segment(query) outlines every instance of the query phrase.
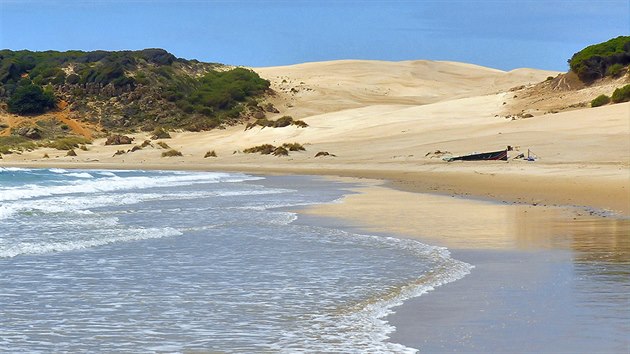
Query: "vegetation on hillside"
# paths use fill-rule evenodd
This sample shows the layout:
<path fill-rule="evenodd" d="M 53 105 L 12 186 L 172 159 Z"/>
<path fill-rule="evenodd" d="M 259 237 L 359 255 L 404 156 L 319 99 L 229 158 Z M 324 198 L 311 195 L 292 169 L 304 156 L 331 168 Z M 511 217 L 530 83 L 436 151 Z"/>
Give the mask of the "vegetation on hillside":
<path fill-rule="evenodd" d="M 242 112 L 244 108 L 241 104 L 249 98 L 263 94 L 269 87 L 269 81 L 262 79 L 253 71 L 241 67 L 226 71 L 210 71 L 190 85 L 184 87 L 172 86 L 165 91 L 164 95 L 169 101 L 174 102 L 178 108 L 187 113 L 195 113 L 212 118 L 216 118 L 216 124 L 227 118 L 237 118 Z"/>
<path fill-rule="evenodd" d="M 619 103 L 626 102 L 630 101 L 630 84 L 629 84 L 617 89 L 613 92 L 611 98 L 614 103 Z"/>
<path fill-rule="evenodd" d="M 16 88 L 7 103 L 9 112 L 25 115 L 28 114 L 36 114 L 43 113 L 48 110 L 55 107 L 56 101 L 52 88 L 48 86 L 45 90 L 40 86 L 28 82 L 24 82 Z"/>
<path fill-rule="evenodd" d="M 163 49 L 147 49 L 138 51 L 88 51 L 47 51 L 43 52 L 0 50 L 0 103 L 6 103 L 9 111 L 21 115 L 38 114 L 55 107 L 55 101 L 66 101 L 74 117 L 102 127 L 107 131 L 131 131 L 138 130 L 151 131 L 159 127 L 178 128 L 197 131 L 211 129 L 223 124 L 232 124 L 253 110 L 263 110 L 258 105 L 259 99 L 269 88 L 269 82 L 259 77 L 255 72 L 242 68 L 231 68 L 221 65 L 177 58 Z"/>
<path fill-rule="evenodd" d="M 604 94 L 603 94 L 601 95 L 600 95 L 591 101 L 591 107 L 595 108 L 596 107 L 602 106 L 608 104 L 610 101 L 610 97 Z"/>
<path fill-rule="evenodd" d="M 629 84 L 622 87 L 616 88 L 610 97 L 604 94 L 600 95 L 591 101 L 591 107 L 597 107 L 609 104 L 610 102 L 615 103 L 621 103 L 630 101 L 630 84 Z"/>
<path fill-rule="evenodd" d="M 620 36 L 605 42 L 589 46 L 576 53 L 568 60 L 571 71 L 577 74 L 580 79 L 585 82 L 589 82 L 607 76 L 618 76 L 622 71 L 622 69 L 630 64 L 630 36 Z"/>

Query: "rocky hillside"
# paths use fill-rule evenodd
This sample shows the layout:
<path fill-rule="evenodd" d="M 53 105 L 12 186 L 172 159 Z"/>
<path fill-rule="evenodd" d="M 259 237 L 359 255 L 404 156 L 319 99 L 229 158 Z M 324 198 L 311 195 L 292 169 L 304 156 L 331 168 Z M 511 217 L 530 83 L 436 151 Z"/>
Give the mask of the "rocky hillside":
<path fill-rule="evenodd" d="M 268 91 L 269 83 L 250 70 L 178 58 L 162 49 L 147 49 L 138 51 L 95 51 L 91 52 L 73 51 L 61 52 L 51 51 L 41 52 L 0 50 L 0 135 L 12 135 L 26 131 L 39 131 L 39 137 L 67 133 L 80 133 L 84 127 L 97 135 L 113 131 L 148 131 L 160 127 L 198 131 L 234 123 L 264 110 L 259 103 Z"/>

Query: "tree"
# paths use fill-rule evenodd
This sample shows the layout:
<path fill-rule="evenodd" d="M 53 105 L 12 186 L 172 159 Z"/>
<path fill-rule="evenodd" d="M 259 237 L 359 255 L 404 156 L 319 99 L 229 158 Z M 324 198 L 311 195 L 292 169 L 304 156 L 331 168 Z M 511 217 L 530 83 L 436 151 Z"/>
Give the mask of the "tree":
<path fill-rule="evenodd" d="M 8 108 L 11 113 L 24 114 L 36 114 L 43 113 L 49 109 L 54 108 L 56 103 L 56 100 L 52 91 L 44 91 L 40 86 L 32 84 L 29 84 L 18 87 L 11 97 L 8 102 Z"/>

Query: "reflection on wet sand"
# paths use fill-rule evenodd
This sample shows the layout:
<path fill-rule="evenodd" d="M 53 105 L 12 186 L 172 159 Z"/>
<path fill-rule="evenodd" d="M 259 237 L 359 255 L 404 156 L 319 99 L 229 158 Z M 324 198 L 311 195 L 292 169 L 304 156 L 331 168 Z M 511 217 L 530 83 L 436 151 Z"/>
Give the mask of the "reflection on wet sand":
<path fill-rule="evenodd" d="M 611 260 L 628 261 L 630 250 L 630 220 L 625 220 L 586 215 L 581 210 L 566 208 L 507 204 L 427 194 L 410 193 L 377 186 L 358 189 L 363 193 L 347 195 L 343 203 L 315 207 L 305 212 L 321 216 L 342 218 L 370 231 L 389 233 L 393 232 L 422 239 L 430 243 L 441 245 L 454 249 L 490 249 L 519 250 L 552 249 L 575 250 L 577 258 L 584 259 L 604 257 Z"/>
<path fill-rule="evenodd" d="M 440 290 L 438 295 L 422 297 L 402 310 L 393 321 L 403 328 L 392 338 L 408 345 L 427 347 L 429 351 L 466 351 L 507 352 L 514 351 L 516 341 L 533 352 L 628 352 L 630 345 L 627 335 L 630 331 L 630 220 L 597 216 L 576 208 L 548 207 L 508 204 L 425 194 L 417 194 L 374 186 L 358 189 L 362 193 L 345 196 L 343 203 L 315 207 L 306 213 L 344 219 L 347 224 L 372 232 L 405 235 L 429 244 L 445 246 L 456 252 L 455 256 L 476 266 L 471 275 Z M 428 319 L 426 327 L 421 319 Z M 453 339 L 461 338 L 461 344 Z"/>
<path fill-rule="evenodd" d="M 576 260 L 593 261 L 630 262 L 630 220 L 595 216 L 580 216 L 579 211 L 559 208 L 544 208 L 517 206 L 504 206 L 512 209 L 512 216 L 515 228 L 514 235 L 520 248 L 550 248 L 565 249 L 575 251 Z"/>

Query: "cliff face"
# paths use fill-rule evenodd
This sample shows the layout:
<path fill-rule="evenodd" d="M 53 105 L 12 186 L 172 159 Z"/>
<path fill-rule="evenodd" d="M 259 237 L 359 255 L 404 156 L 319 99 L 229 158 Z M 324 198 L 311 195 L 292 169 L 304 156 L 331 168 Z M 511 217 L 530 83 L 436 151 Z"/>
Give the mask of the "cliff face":
<path fill-rule="evenodd" d="M 11 113 L 31 118 L 33 125 L 38 121 L 38 116 L 48 111 L 63 110 L 73 119 L 96 130 L 115 131 L 151 130 L 159 126 L 192 130 L 205 130 L 224 124 L 230 124 L 258 110 L 258 100 L 263 97 L 269 87 L 269 83 L 250 70 L 178 58 L 162 49 L 147 49 L 139 51 L 124 51 L 112 52 L 100 51 L 88 52 L 74 51 L 60 52 L 52 51 L 40 52 L 0 50 L 0 113 Z M 53 96 L 58 105 L 57 109 L 38 96 L 38 91 L 41 97 Z M 22 120 L 22 125 L 28 124 L 28 120 Z"/>

